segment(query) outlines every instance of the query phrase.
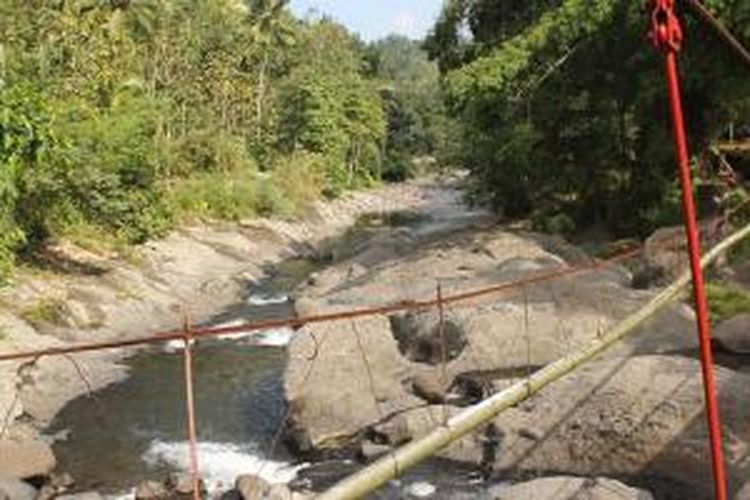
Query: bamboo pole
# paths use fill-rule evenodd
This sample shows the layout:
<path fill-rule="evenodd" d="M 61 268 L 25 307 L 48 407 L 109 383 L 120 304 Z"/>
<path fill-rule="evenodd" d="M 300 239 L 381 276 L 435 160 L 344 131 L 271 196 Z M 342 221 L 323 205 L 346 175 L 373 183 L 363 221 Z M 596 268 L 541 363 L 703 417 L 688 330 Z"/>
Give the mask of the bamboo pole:
<path fill-rule="evenodd" d="M 471 407 L 449 420 L 446 425 L 439 426 L 426 436 L 403 447 L 384 457 L 356 474 L 346 478 L 319 496 L 317 500 L 353 499 L 362 497 L 402 474 L 408 469 L 433 455 L 438 451 L 494 418 L 507 409 L 525 400 L 590 360 L 627 336 L 633 334 L 639 326 L 662 308 L 677 299 L 691 281 L 691 273 L 688 271 L 639 310 L 623 320 L 607 333 L 593 340 L 580 349 L 548 365 L 531 376 L 490 398 Z M 702 258 L 701 266 L 706 267 L 727 251 L 750 235 L 750 224 L 723 241 Z"/>

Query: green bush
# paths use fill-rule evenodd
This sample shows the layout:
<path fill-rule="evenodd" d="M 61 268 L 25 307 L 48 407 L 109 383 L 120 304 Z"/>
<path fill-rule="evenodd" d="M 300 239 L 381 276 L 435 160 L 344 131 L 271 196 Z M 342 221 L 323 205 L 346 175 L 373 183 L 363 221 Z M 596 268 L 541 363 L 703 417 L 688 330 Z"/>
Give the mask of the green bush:
<path fill-rule="evenodd" d="M 707 285 L 707 294 L 713 322 L 719 323 L 739 314 L 750 312 L 750 293 L 747 292 L 735 286 L 719 283 L 711 283 Z"/>
<path fill-rule="evenodd" d="M 187 178 L 175 181 L 169 189 L 169 195 L 170 203 L 178 219 L 184 220 L 193 218 L 238 220 L 255 215 L 257 211 L 258 201 L 258 175 L 251 170 L 242 174 L 210 173 L 200 173 Z"/>

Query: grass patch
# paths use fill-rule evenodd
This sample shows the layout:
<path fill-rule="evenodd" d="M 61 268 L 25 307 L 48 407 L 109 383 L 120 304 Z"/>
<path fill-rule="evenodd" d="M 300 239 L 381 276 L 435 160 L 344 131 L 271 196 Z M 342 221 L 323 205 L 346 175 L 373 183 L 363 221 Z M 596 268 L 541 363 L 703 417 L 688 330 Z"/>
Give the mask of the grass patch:
<path fill-rule="evenodd" d="M 138 264 L 140 261 L 134 245 L 125 238 L 115 232 L 91 224 L 83 223 L 79 223 L 69 226 L 60 232 L 60 237 L 72 243 L 80 248 L 101 256 L 115 255 L 132 264 Z"/>
<path fill-rule="evenodd" d="M 750 312 L 750 293 L 747 292 L 735 286 L 729 285 L 722 283 L 709 283 L 707 287 L 708 302 L 711 309 L 712 318 L 714 323 L 719 323 L 740 314 Z"/>
<path fill-rule="evenodd" d="M 247 172 L 242 174 L 214 173 L 202 173 L 174 182 L 169 189 L 169 203 L 178 221 L 187 221 L 196 219 L 229 220 L 237 220 L 255 215 L 258 202 L 258 178 L 254 172 Z"/>
<path fill-rule="evenodd" d="M 66 316 L 68 312 L 67 306 L 64 300 L 56 298 L 45 298 L 39 300 L 34 304 L 22 310 L 21 317 L 31 324 L 42 324 L 46 323 L 60 326 L 64 325 Z"/>

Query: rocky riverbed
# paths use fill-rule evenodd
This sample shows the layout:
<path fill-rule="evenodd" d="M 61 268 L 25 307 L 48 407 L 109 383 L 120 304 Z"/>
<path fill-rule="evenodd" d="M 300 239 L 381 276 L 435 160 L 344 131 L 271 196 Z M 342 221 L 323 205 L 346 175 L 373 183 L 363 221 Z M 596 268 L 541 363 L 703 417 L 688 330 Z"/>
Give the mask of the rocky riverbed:
<path fill-rule="evenodd" d="M 285 373 L 285 392 L 292 413 L 286 436 L 296 450 L 316 457 L 333 454 L 377 456 L 430 432 L 439 422 L 589 341 L 647 302 L 659 289 L 634 289 L 630 268 L 615 266 L 503 292 L 447 308 L 442 333 L 437 312 L 401 313 L 306 327 L 290 344 L 290 362 Z M 652 491 L 659 498 L 712 498 L 712 486 L 693 310 L 682 302 L 666 309 L 640 328 L 639 333 L 610 352 L 439 453 L 440 457 L 477 468 L 485 478 L 514 479 L 555 473 L 586 477 L 612 477 Z M 591 261 L 585 253 L 559 239 L 503 227 L 460 232 L 426 245 L 404 231 L 318 274 L 298 290 L 297 311 L 304 315 L 393 302 L 434 299 L 438 282 L 446 294 L 458 293 L 549 270 L 564 269 Z M 750 396 L 749 360 L 743 352 L 750 328 L 745 315 L 718 326 L 716 333 L 722 346 L 731 346 L 720 358 L 725 365 L 717 368 L 731 492 L 745 500 L 750 474 L 750 420 L 746 419 Z M 652 249 L 650 266 L 663 266 L 668 257 Z"/>
<path fill-rule="evenodd" d="M 446 295 L 526 276 L 532 273 L 590 263 L 593 257 L 559 238 L 530 233 L 521 226 L 500 225 L 485 212 L 468 210 L 461 202 L 460 179 L 429 179 L 352 195 L 334 202 L 315 206 L 301 222 L 254 220 L 232 225 L 195 225 L 138 249 L 126 260 L 113 255 L 97 255 L 63 243 L 49 249 L 47 271 L 24 272 L 2 295 L 2 352 L 140 336 L 156 330 L 179 328 L 188 313 L 194 322 L 224 323 L 264 314 L 253 301 L 262 283 L 274 280 L 299 315 L 434 298 L 438 284 Z M 254 439 L 238 420 L 243 414 L 272 433 L 285 420 L 283 439 L 302 467 L 292 467 L 292 487 L 309 495 L 399 445 L 423 435 L 442 420 L 595 337 L 654 295 L 659 289 L 634 289 L 631 267 L 614 266 L 447 307 L 443 335 L 438 335 L 436 311 L 396 314 L 305 327 L 267 357 L 274 379 L 260 400 L 235 398 L 225 407 L 230 424 L 206 430 L 209 435 L 237 434 L 237 440 Z M 546 499 L 563 490 L 572 498 L 710 498 L 710 481 L 692 309 L 677 303 L 643 326 L 641 334 L 442 452 L 438 459 L 386 488 L 385 497 Z M 0 489 L 13 498 L 50 497 L 79 490 L 51 451 L 50 444 L 72 432 L 93 437 L 100 423 L 84 401 L 67 403 L 90 390 L 124 422 L 134 417 L 127 404 L 155 388 L 145 378 L 172 379 L 161 355 L 132 358 L 134 351 L 119 351 L 0 364 L 0 415 L 6 415 L 0 442 Z M 750 444 L 747 316 L 718 325 L 724 366 L 718 372 L 724 416 L 731 489 L 737 500 L 747 500 Z M 223 354 L 229 347 L 207 346 L 226 369 L 209 392 L 221 398 L 226 387 L 248 385 L 236 394 L 254 394 L 255 374 Z M 233 494 L 248 498 L 293 498 L 290 489 L 247 475 L 236 482 Z M 140 499 L 189 495 L 190 482 L 174 474 L 168 482 L 142 483 L 135 493 Z M 675 259 L 652 251 L 649 265 L 664 268 Z M 71 419 L 60 429 L 48 427 L 64 406 Z M 220 449 L 223 459 L 245 464 L 237 449 Z M 175 411 L 181 402 L 165 398 L 160 413 Z M 180 447 L 149 451 L 175 455 Z M 222 418 L 220 411 L 207 413 L 209 421 Z M 244 404 L 262 405 L 246 414 Z"/>

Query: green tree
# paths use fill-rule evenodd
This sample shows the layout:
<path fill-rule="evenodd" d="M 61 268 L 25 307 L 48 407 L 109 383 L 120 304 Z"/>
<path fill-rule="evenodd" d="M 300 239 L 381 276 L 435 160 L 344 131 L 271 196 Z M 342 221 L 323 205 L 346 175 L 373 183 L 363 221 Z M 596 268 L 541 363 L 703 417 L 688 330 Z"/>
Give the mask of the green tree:
<path fill-rule="evenodd" d="M 533 210 L 552 215 L 566 213 L 582 226 L 600 222 L 624 233 L 645 233 L 679 213 L 674 194 L 676 187 L 661 56 L 648 46 L 643 34 L 649 17 L 639 2 L 562 0 L 512 3 L 495 0 L 454 0 L 448 3 L 427 45 L 443 70 L 444 89 L 450 112 L 461 120 L 462 140 L 455 157 L 474 172 L 474 194 L 511 215 L 527 215 Z M 689 40 L 681 56 L 689 131 L 696 150 L 722 134 L 731 116 L 746 115 L 750 82 L 728 52 L 689 16 L 685 23 Z M 706 3 L 740 36 L 747 36 L 747 7 L 745 3 L 717 0 Z"/>

